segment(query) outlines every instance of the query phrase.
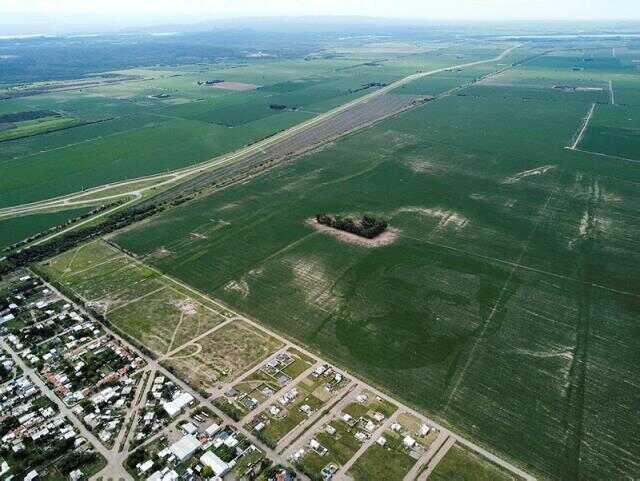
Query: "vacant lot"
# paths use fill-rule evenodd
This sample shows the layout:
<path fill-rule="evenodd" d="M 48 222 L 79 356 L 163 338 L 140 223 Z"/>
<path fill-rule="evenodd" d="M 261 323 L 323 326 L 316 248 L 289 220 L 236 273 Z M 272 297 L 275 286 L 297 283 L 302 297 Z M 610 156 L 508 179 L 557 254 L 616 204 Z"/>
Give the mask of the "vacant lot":
<path fill-rule="evenodd" d="M 510 481 L 515 479 L 508 473 L 491 464 L 465 449 L 457 446 L 453 446 L 438 465 L 429 478 L 434 481 L 448 481 L 452 480 L 461 481 Z"/>
<path fill-rule="evenodd" d="M 64 253 L 40 266 L 42 270 L 66 289 L 85 300 L 92 307 L 103 314 L 116 327 L 159 355 L 176 350 L 191 340 L 208 332 L 230 317 L 229 311 L 184 288 L 131 258 L 103 241 L 94 241 Z"/>
<path fill-rule="evenodd" d="M 563 81 L 603 83 L 607 77 L 629 75 L 608 61 L 581 61 L 586 70 L 573 70 L 576 58 L 554 57 L 523 66 L 503 83 L 435 101 L 306 156 L 303 160 L 238 186 L 181 206 L 116 238 L 119 244 L 144 256 L 164 247 L 171 255 L 152 260 L 155 266 L 217 297 L 363 375 L 463 433 L 543 477 L 554 479 L 615 479 L 640 476 L 640 442 L 636 434 L 635 400 L 640 394 L 638 333 L 632 320 L 639 316 L 640 202 L 637 186 L 640 176 L 634 164 L 565 149 L 598 91 L 586 91 L 575 95 L 546 88 Z M 367 212 L 386 218 L 400 233 L 396 243 L 376 250 L 349 245 L 310 229 L 304 221 L 320 212 L 352 215 Z M 204 232 L 206 238 L 194 242 L 190 232 Z"/>
<path fill-rule="evenodd" d="M 190 385 L 202 392 L 209 393 L 223 381 L 232 379 L 265 359 L 280 347 L 281 343 L 275 339 L 257 330 L 240 320 L 236 320 L 207 335 L 196 341 L 186 344 L 182 350 L 173 354 L 164 362 L 166 366 L 188 381 Z"/>

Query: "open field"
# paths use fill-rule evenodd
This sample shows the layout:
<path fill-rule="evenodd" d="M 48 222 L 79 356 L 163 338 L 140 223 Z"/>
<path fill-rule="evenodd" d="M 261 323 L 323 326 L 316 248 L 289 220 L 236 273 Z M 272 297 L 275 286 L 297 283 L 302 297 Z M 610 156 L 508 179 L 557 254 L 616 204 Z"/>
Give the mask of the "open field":
<path fill-rule="evenodd" d="M 186 291 L 179 285 L 163 277 L 155 271 L 134 261 L 128 256 L 102 241 L 95 241 L 65 253 L 41 265 L 42 271 L 55 281 L 60 282 L 108 319 L 114 326 L 157 354 L 164 354 L 177 349 L 193 339 L 206 333 L 227 320 L 230 314 L 224 309 Z"/>
<path fill-rule="evenodd" d="M 39 233 L 53 227 L 64 224 L 71 219 L 89 212 L 92 208 L 77 208 L 79 209 L 66 210 L 58 212 L 28 215 L 29 216 L 17 217 L 0 221 L 1 228 L 0 231 L 0 249 Z"/>
<path fill-rule="evenodd" d="M 374 479 L 381 481 L 389 481 L 402 480 L 416 462 L 403 448 L 402 443 L 402 439 L 396 434 L 390 431 L 385 431 L 383 434 L 388 443 L 383 447 L 376 443 L 366 450 L 364 454 L 355 462 L 348 474 L 356 481 L 363 481 Z"/>
<path fill-rule="evenodd" d="M 334 59 L 290 60 L 258 59 L 207 66 L 185 66 L 157 69 L 134 69 L 112 72 L 121 77 L 115 82 L 95 81 L 80 85 L 82 96 L 75 88 L 67 89 L 42 88 L 37 94 L 5 100 L 0 108 L 0 114 L 47 109 L 65 112 L 80 122 L 101 122 L 56 132 L 42 133 L 28 138 L 5 142 L 0 156 L 0 173 L 10 170 L 13 175 L 0 182 L 0 203 L 2 207 L 40 200 L 116 181 L 185 167 L 250 144 L 368 93 L 417 71 L 469 61 L 491 58 L 496 49 L 444 57 L 432 52 L 371 63 L 353 55 Z M 230 90 L 211 88 L 198 82 L 221 80 L 232 85 L 249 84 L 260 85 L 256 90 Z"/>
<path fill-rule="evenodd" d="M 461 447 L 453 446 L 447 453 L 429 477 L 430 480 L 437 481 L 448 481 L 452 480 L 461 481 L 511 481 L 516 479 L 508 473 L 500 469 Z"/>
<path fill-rule="evenodd" d="M 498 81 L 434 101 L 341 140 L 280 169 L 169 211 L 118 236 L 116 242 L 156 266 L 363 375 L 373 382 L 542 477 L 552 479 L 621 479 L 640 475 L 640 446 L 635 431 L 634 399 L 638 396 L 638 341 L 632 320 L 639 315 L 638 234 L 640 227 L 637 165 L 566 149 L 591 103 L 606 101 L 600 91 L 557 92 L 553 83 L 582 80 L 581 85 L 604 85 L 600 80 L 614 74 L 630 80 L 629 69 L 598 60 L 574 72 L 574 60 L 555 57 L 522 66 L 501 85 Z M 400 232 L 395 243 L 380 249 L 366 249 L 317 233 L 304 222 L 319 212 L 356 215 L 367 211 L 385 218 Z"/>
<path fill-rule="evenodd" d="M 200 339 L 188 342 L 183 349 L 170 356 L 164 363 L 171 371 L 175 372 L 195 389 L 202 392 L 211 393 L 221 382 L 235 377 L 267 358 L 271 354 L 281 346 L 278 341 L 252 328 L 243 322 L 238 320 L 226 325 L 212 333 L 205 336 Z"/>
<path fill-rule="evenodd" d="M 61 116 L 51 116 L 53 117 L 41 118 L 36 120 L 24 121 L 13 124 L 7 128 L 0 128 L 0 142 L 18 139 L 74 127 L 82 124 L 82 121 L 73 118 Z"/>

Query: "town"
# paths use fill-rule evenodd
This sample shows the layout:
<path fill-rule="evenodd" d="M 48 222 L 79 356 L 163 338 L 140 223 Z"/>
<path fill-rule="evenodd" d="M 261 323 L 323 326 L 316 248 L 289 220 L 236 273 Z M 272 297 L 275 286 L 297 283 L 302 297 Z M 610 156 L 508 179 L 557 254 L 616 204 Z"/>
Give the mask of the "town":
<path fill-rule="evenodd" d="M 266 481 L 368 479 L 369 473 L 384 468 L 392 478 L 424 479 L 457 440 L 452 433 L 385 396 L 364 383 L 288 342 L 234 378 L 219 385 L 213 393 L 196 389 L 161 362 L 138 349 L 80 305 L 64 295 L 32 271 L 19 270 L 0 284 L 1 359 L 2 439 L 2 480 L 119 479 L 142 481 L 255 480 Z"/>

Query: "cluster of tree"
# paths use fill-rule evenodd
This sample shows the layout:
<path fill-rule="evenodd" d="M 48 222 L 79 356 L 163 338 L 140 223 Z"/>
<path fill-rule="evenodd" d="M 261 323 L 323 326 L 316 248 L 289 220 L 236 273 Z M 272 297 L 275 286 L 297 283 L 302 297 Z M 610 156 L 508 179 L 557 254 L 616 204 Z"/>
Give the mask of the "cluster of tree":
<path fill-rule="evenodd" d="M 137 472 L 136 466 L 141 463 L 142 463 L 148 459 L 149 454 L 146 449 L 143 447 L 134 451 L 133 451 L 131 455 L 127 458 L 126 462 L 126 466 L 130 471 Z"/>
<path fill-rule="evenodd" d="M 162 208 L 153 205 L 142 208 L 133 208 L 120 212 L 114 213 L 101 223 L 80 229 L 74 230 L 43 244 L 36 245 L 20 251 L 8 254 L 4 260 L 0 262 L 0 276 L 8 273 L 20 267 L 54 256 L 90 239 L 109 233 L 126 226 L 144 219 L 158 212 Z"/>
<path fill-rule="evenodd" d="M 47 117 L 54 116 L 59 116 L 60 114 L 56 112 L 47 110 L 35 110 L 33 111 L 25 111 L 13 113 L 8 113 L 0 116 L 0 123 L 12 123 L 24 121 L 34 120 Z"/>
<path fill-rule="evenodd" d="M 196 83 L 199 85 L 213 85 L 224 82 L 224 80 L 220 79 L 213 79 L 215 80 L 199 81 Z"/>
<path fill-rule="evenodd" d="M 385 83 L 375 82 L 371 82 L 366 84 L 365 84 L 360 87 L 356 89 L 349 89 L 349 93 L 354 93 L 369 89 L 369 88 L 380 87 L 384 87 L 388 85 Z"/>
<path fill-rule="evenodd" d="M 97 455 L 92 452 L 75 452 L 70 455 L 65 457 L 58 465 L 63 474 L 67 475 L 71 472 L 75 470 L 91 464 L 97 461 Z"/>
<path fill-rule="evenodd" d="M 388 227 L 388 223 L 386 220 L 378 219 L 370 215 L 365 215 L 359 220 L 355 220 L 349 217 L 336 216 L 332 216 L 325 214 L 317 214 L 316 217 L 317 222 L 323 225 L 347 232 L 369 239 L 372 239 L 383 233 Z"/>
<path fill-rule="evenodd" d="M 4 382 L 5 381 L 10 377 L 12 372 L 11 369 L 6 368 L 4 365 L 0 365 L 0 382 Z"/>

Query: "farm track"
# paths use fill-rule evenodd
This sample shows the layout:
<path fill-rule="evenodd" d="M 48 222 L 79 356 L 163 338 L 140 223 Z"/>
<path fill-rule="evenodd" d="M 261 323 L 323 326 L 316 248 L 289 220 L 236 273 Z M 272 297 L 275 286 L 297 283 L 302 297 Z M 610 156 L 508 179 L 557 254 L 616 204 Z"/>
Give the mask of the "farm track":
<path fill-rule="evenodd" d="M 576 331 L 576 344 L 569 374 L 568 400 L 564 419 L 566 432 L 565 449 L 565 456 L 567 460 L 566 469 L 563 475 L 565 479 L 580 479 L 580 465 L 581 451 L 584 435 L 584 409 L 588 358 L 589 360 L 589 341 L 591 334 L 591 321 L 594 314 L 594 299 L 596 295 L 592 286 L 584 290 L 580 290 L 576 296 L 578 300 L 578 311 Z M 598 179 L 593 177 L 591 191 L 586 208 L 587 223 L 585 235 L 579 247 L 580 256 L 579 275 L 587 285 L 592 282 L 593 264 L 592 260 L 597 253 L 597 220 L 596 213 L 601 200 L 597 183 Z"/>
<path fill-rule="evenodd" d="M 410 75 L 377 90 L 263 140 L 232 153 L 215 158 L 195 166 L 96 187 L 86 191 L 21 205 L 0 209 L 0 219 L 7 218 L 55 209 L 61 209 L 86 205 L 97 205 L 106 200 L 124 199 L 142 195 L 146 191 L 171 184 L 176 186 L 143 202 L 154 203 L 200 189 L 236 172 L 275 160 L 300 154 L 359 129 L 367 127 L 383 119 L 423 103 L 425 97 L 394 95 L 387 95 L 400 87 L 418 79 L 450 70 L 470 67 L 500 61 L 520 45 L 516 45 L 507 49 L 495 58 L 481 60 Z M 108 195 L 109 189 L 118 189 L 138 183 L 157 181 L 146 187 Z M 48 240 L 78 226 L 76 225 L 46 238 Z M 103 197 L 86 198 L 101 192 L 108 193 Z M 128 203 L 139 199 L 131 199 Z"/>
<path fill-rule="evenodd" d="M 581 142 L 587 130 L 593 115 L 596 107 L 596 103 L 593 103 L 587 115 L 584 119 L 580 130 L 572 145 L 567 149 L 572 150 L 576 150 L 578 146 Z"/>

